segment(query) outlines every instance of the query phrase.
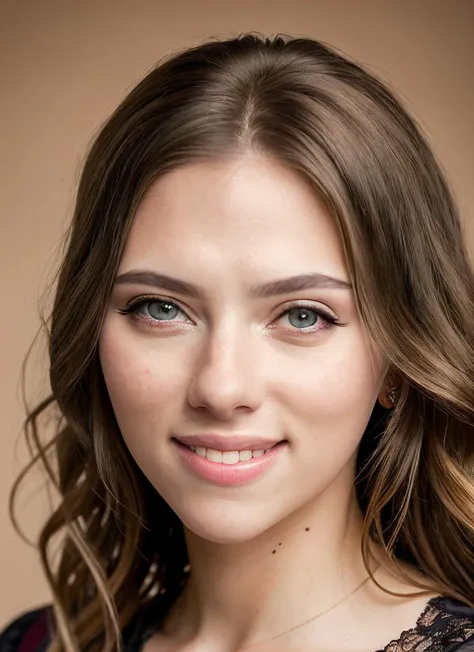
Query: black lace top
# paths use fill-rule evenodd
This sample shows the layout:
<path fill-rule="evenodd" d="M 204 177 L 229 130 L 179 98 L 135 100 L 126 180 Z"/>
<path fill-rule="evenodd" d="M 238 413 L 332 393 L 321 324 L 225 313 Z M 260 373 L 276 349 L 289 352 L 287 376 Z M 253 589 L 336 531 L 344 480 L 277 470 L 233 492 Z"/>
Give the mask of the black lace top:
<path fill-rule="evenodd" d="M 376 652 L 474 652 L 474 610 L 458 601 L 444 597 L 438 597 L 430 600 L 418 619 L 414 627 L 402 633 L 398 639 L 388 643 L 384 649 Z M 50 608 L 47 607 L 28 612 L 15 620 L 0 634 L 0 652 L 45 652 L 49 640 Z M 126 628 L 123 633 L 124 652 L 140 652 L 145 642 L 158 628 L 156 614 L 143 612 L 139 614 Z"/>

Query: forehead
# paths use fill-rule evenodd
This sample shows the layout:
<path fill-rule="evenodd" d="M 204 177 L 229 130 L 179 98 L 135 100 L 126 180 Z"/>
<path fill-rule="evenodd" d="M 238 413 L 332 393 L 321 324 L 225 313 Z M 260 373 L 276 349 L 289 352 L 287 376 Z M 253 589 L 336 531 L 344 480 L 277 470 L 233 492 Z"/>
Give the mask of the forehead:
<path fill-rule="evenodd" d="M 294 171 L 278 162 L 260 157 L 247 156 L 235 159 L 194 163 L 177 168 L 156 180 L 140 204 L 132 226 L 121 267 L 156 263 L 187 265 L 190 257 L 195 264 L 207 262 L 208 264 L 255 263 L 275 269 L 293 264 L 299 274 L 302 265 L 306 268 L 311 265 L 329 273 L 341 272 L 345 268 L 341 245 L 335 224 L 326 207 L 307 181 Z"/>

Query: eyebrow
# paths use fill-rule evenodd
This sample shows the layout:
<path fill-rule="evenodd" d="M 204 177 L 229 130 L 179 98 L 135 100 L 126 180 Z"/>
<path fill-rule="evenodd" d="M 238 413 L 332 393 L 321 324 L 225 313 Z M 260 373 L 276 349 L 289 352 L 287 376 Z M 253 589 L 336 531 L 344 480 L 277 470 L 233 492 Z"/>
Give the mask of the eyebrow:
<path fill-rule="evenodd" d="M 251 298 L 264 298 L 306 290 L 327 288 L 336 289 L 351 289 L 352 285 L 347 281 L 323 274 L 317 273 L 310 273 L 282 279 L 251 287 L 249 293 Z M 160 288 L 186 296 L 200 299 L 205 293 L 203 287 L 172 277 L 149 270 L 132 270 L 123 273 L 116 277 L 114 286 L 137 284 Z"/>

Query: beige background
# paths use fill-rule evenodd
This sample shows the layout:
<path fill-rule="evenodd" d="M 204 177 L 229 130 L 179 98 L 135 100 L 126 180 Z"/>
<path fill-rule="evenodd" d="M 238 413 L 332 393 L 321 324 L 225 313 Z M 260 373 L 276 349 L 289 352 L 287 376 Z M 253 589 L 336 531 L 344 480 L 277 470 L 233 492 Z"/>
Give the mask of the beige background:
<path fill-rule="evenodd" d="M 463 212 L 471 251 L 474 244 L 474 186 L 472 178 L 474 158 L 474 37 L 474 0 L 169 0 L 13 0 L 1 3 L 1 139 L 0 286 L 2 313 L 0 337 L 1 354 L 0 377 L 0 624 L 24 609 L 49 599 L 35 552 L 15 536 L 6 513 L 9 486 L 26 458 L 24 447 L 16 444 L 23 415 L 19 379 L 21 361 L 38 327 L 37 303 L 57 260 L 58 245 L 71 209 L 81 159 L 98 125 L 114 109 L 124 94 L 163 54 L 210 37 L 222 37 L 245 31 L 276 32 L 313 36 L 338 47 L 365 64 L 396 88 L 429 136 L 454 188 Z M 29 484 L 21 510 L 28 534 L 34 537 L 47 505 L 39 492 L 40 476 Z M 47 389 L 44 355 L 35 356 L 30 374 L 30 396 L 38 396 Z"/>

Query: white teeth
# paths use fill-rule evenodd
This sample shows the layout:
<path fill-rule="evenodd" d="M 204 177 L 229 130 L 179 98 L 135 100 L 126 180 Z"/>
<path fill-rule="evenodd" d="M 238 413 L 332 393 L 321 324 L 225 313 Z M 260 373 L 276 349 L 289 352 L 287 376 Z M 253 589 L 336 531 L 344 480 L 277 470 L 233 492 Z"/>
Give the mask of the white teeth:
<path fill-rule="evenodd" d="M 259 450 L 229 451 L 220 451 L 210 448 L 189 446 L 190 451 L 191 450 L 201 457 L 206 458 L 211 461 L 230 465 L 249 460 L 253 457 L 256 458 L 263 456 L 267 451 L 263 449 Z"/>
<path fill-rule="evenodd" d="M 224 451 L 222 455 L 222 462 L 225 464 L 234 464 L 238 462 L 239 462 L 239 452 L 237 451 Z"/>
<path fill-rule="evenodd" d="M 206 448 L 206 458 L 211 461 L 218 462 L 222 462 L 223 460 L 223 453 L 220 451 L 208 448 L 207 450 Z"/>

